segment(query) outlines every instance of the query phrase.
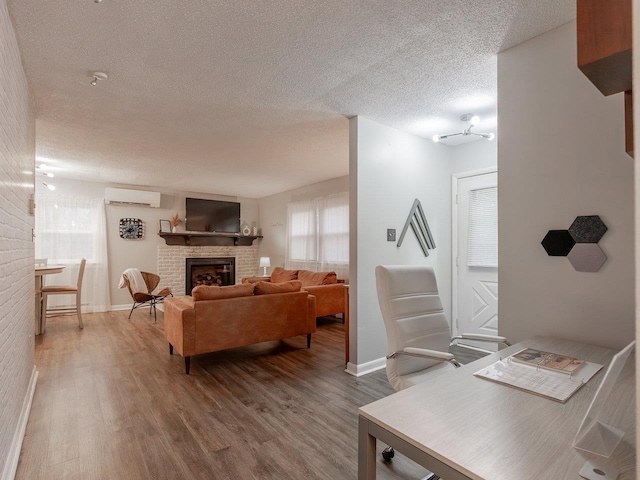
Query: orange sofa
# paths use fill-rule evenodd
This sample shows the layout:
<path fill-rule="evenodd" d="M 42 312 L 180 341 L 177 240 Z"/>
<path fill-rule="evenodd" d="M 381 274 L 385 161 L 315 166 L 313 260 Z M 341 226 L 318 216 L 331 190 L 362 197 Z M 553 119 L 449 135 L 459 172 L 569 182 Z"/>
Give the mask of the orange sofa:
<path fill-rule="evenodd" d="M 313 272 L 306 270 L 286 270 L 280 267 L 275 267 L 270 277 L 247 277 L 242 279 L 243 284 L 267 281 L 275 283 L 297 280 L 301 282 L 302 288 L 307 291 L 312 295 L 316 297 L 316 315 L 319 317 L 330 315 L 342 314 L 344 323 L 348 323 L 348 309 L 349 301 L 348 294 L 349 290 L 347 285 L 344 284 L 344 280 L 338 280 L 335 272 Z"/>
<path fill-rule="evenodd" d="M 175 297 L 165 300 L 164 313 L 164 331 L 172 355 L 174 347 L 185 359 L 185 372 L 189 374 L 191 356 L 301 335 L 307 335 L 307 347 L 310 347 L 312 333 L 316 332 L 316 298 L 300 288 L 299 282 L 288 282 L 284 286 L 268 285 L 259 286 L 252 284 L 221 287 L 197 286 L 192 292 L 192 296 Z"/>

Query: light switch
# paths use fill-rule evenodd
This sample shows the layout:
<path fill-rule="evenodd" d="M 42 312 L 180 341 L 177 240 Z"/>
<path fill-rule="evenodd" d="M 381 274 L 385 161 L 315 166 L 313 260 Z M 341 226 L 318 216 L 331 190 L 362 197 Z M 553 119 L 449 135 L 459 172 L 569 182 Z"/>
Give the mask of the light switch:
<path fill-rule="evenodd" d="M 395 241 L 396 239 L 396 229 L 387 229 L 387 241 Z"/>

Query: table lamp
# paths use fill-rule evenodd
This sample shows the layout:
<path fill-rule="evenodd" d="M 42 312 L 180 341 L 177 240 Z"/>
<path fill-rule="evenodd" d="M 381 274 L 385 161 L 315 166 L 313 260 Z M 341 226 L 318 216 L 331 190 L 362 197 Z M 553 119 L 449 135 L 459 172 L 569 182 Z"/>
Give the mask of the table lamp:
<path fill-rule="evenodd" d="M 259 266 L 263 268 L 263 276 L 267 276 L 267 267 L 270 267 L 270 257 L 260 257 Z"/>

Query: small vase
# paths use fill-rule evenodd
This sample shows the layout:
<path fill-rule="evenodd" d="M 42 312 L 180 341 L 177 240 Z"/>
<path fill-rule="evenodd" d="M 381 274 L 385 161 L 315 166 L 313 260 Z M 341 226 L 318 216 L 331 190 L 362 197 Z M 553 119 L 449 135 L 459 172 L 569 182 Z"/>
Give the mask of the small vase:
<path fill-rule="evenodd" d="M 177 233 L 177 228 L 176 226 L 172 226 L 171 232 L 173 233 Z"/>

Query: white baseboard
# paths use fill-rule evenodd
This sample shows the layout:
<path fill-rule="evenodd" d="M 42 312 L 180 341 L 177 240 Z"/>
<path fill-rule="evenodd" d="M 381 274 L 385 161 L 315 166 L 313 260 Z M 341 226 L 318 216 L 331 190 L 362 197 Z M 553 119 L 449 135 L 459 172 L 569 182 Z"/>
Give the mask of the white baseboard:
<path fill-rule="evenodd" d="M 122 305 L 111 305 L 111 306 L 110 310 L 113 311 L 130 310 L 132 305 L 133 304 L 126 304 Z M 158 304 L 156 308 L 164 313 L 164 309 L 163 304 Z"/>
<path fill-rule="evenodd" d="M 381 358 L 361 364 L 356 364 L 349 362 L 345 371 L 350 374 L 357 377 L 377 371 L 386 367 L 386 357 L 381 357 Z"/>
<path fill-rule="evenodd" d="M 17 427 L 12 440 L 6 462 L 2 474 L 1 480 L 14 480 L 19 460 L 21 448 L 23 441 L 30 412 L 36 385 L 38 376 L 38 372 L 35 365 L 34 365 L 29 385 L 26 394 Z"/>
<path fill-rule="evenodd" d="M 111 305 L 110 311 L 130 310 L 131 309 L 131 305 L 133 304 L 123 304 L 121 305 Z"/>

